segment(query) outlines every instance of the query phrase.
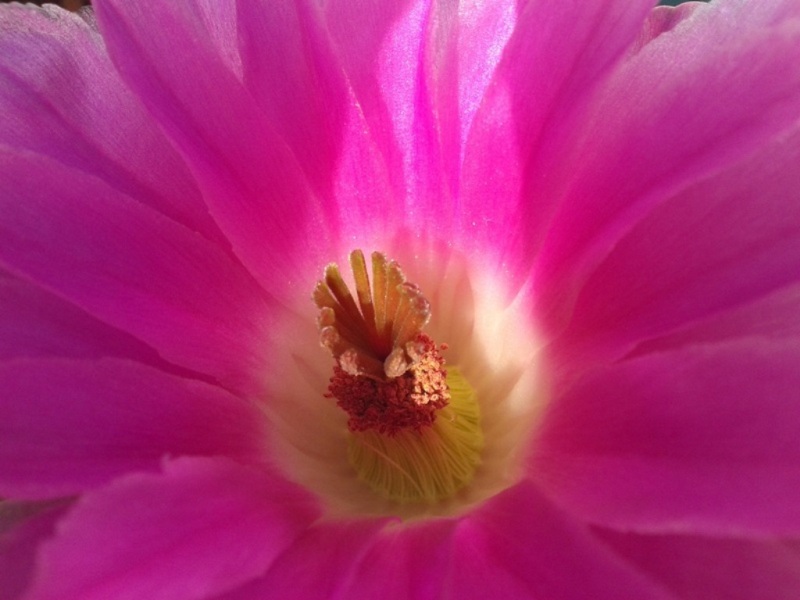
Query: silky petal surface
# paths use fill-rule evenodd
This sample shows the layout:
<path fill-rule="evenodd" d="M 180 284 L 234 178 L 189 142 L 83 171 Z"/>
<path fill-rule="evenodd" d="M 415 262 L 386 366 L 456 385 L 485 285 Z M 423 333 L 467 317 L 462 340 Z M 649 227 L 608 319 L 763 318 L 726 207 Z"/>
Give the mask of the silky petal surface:
<path fill-rule="evenodd" d="M 103 42 L 95 28 L 77 15 L 53 6 L 38 7 L 3 4 L 0 8 L 0 112 L 5 116 L 0 122 L 0 144 L 39 153 L 73 168 L 90 173 L 117 190 L 222 244 L 227 243 L 210 217 L 197 188 L 184 163 L 134 96 L 123 84 L 106 54 Z"/>
<path fill-rule="evenodd" d="M 800 338 L 800 284 L 793 284 L 730 310 L 721 312 L 695 323 L 688 323 L 671 334 L 640 343 L 628 356 L 636 356 L 694 345 L 750 338 L 758 338 L 792 343 Z"/>
<path fill-rule="evenodd" d="M 434 520 L 427 522 L 387 528 L 381 535 L 376 537 L 372 546 L 362 559 L 359 566 L 351 576 L 349 586 L 341 597 L 362 600 L 381 597 L 390 600 L 412 598 L 422 600 L 434 600 L 442 597 L 452 559 L 452 545 L 455 522 L 448 520 Z"/>
<path fill-rule="evenodd" d="M 796 428 L 800 415 L 797 392 L 800 387 L 800 344 L 797 339 L 779 340 L 755 337 L 715 344 L 703 344 L 641 356 L 596 370 L 563 392 L 549 407 L 536 440 L 531 472 L 567 510 L 592 522 L 641 531 L 690 531 L 714 534 L 797 534 L 800 530 L 800 452 Z"/>
<path fill-rule="evenodd" d="M 238 12 L 236 2 L 221 2 L 217 0 L 196 0 L 194 5 L 197 9 L 197 13 L 201 18 L 208 34 L 208 38 L 213 42 L 214 47 L 228 69 L 241 80 L 243 76 L 242 60 L 240 50 L 238 24 Z"/>
<path fill-rule="evenodd" d="M 61 359 L 21 359 L 0 364 L 0 385 L 4 391 L 0 406 L 0 496 L 38 498 L 56 497 L 79 492 L 106 483 L 112 478 L 136 470 L 155 470 L 165 455 L 223 455 L 247 462 L 261 462 L 265 458 L 266 420 L 257 407 L 215 386 L 172 375 L 130 361 L 110 359 L 80 361 Z"/>
<path fill-rule="evenodd" d="M 555 167 L 547 161 L 575 142 L 567 134 L 571 115 L 583 105 L 588 94 L 622 55 L 633 40 L 653 3 L 648 0 L 617 0 L 602 3 L 552 2 L 533 0 L 525 5 L 480 107 L 475 115 L 466 145 L 458 210 L 461 217 L 459 233 L 462 244 L 486 252 L 508 254 L 508 262 L 517 262 L 510 274 L 520 284 L 531 268 L 534 251 L 544 235 L 554 200 L 559 197 L 549 188 Z"/>
<path fill-rule="evenodd" d="M 0 198 L 0 263 L 18 276 L 29 278 L 70 301 L 105 322 L 131 334 L 155 348 L 164 359 L 215 378 L 230 387 L 258 393 L 265 368 L 263 343 L 268 327 L 269 305 L 259 286 L 229 254 L 197 234 L 134 201 L 85 172 L 70 169 L 41 156 L 17 153 L 0 147 L 0 185 L 5 191 Z"/>
<path fill-rule="evenodd" d="M 752 600 L 756 598 L 768 598 L 772 600 L 795 600 L 800 590 L 800 554 L 788 544 L 777 540 L 720 539 L 691 536 L 659 535 L 645 536 L 598 529 L 597 535 L 621 556 L 655 579 L 661 582 L 681 600 Z"/>
<path fill-rule="evenodd" d="M 127 357 L 151 364 L 162 362 L 154 350 L 130 335 L 102 323 L 84 311 L 33 284 L 0 272 L 0 360 L 23 357 L 46 357 L 99 358 L 105 356 Z"/>
<path fill-rule="evenodd" d="M 483 99 L 506 45 L 514 30 L 518 11 L 524 3 L 513 0 L 462 0 L 458 2 L 437 2 L 434 25 L 434 37 L 430 59 L 433 73 L 433 88 L 442 156 L 442 165 L 448 188 L 455 195 L 459 194 L 462 164 L 468 135 L 475 115 Z"/>
<path fill-rule="evenodd" d="M 363 229 L 375 227 L 385 236 L 386 225 L 397 221 L 402 214 L 391 190 L 385 165 L 334 51 L 317 4 L 310 0 L 279 4 L 267 10 L 261 0 L 238 0 L 238 11 L 245 84 L 272 125 L 292 149 L 314 190 L 324 200 L 329 226 L 340 230 L 339 235 L 346 238 L 363 233 Z M 268 51 L 264 40 L 269 40 Z"/>
<path fill-rule="evenodd" d="M 116 481 L 107 487 L 84 496 L 58 526 L 56 538 L 42 546 L 37 580 L 26 600 L 77 598 L 88 600 L 114 598 L 120 600 L 150 598 L 154 600 L 207 598 L 231 589 L 260 574 L 300 533 L 316 515 L 316 509 L 306 494 L 262 470 L 240 466 L 228 461 L 204 459 L 184 459 L 165 463 L 164 473 L 132 475 Z"/>
<path fill-rule="evenodd" d="M 327 22 L 339 56 L 364 114 L 371 133 L 386 162 L 396 195 L 394 199 L 400 206 L 407 220 L 413 222 L 430 215 L 428 209 L 437 204 L 442 207 L 436 214 L 446 215 L 450 213 L 442 172 L 442 159 L 438 136 L 429 59 L 434 29 L 435 3 L 431 0 L 416 0 L 382 3 L 334 0 L 325 3 L 324 8 Z"/>
<path fill-rule="evenodd" d="M 146 5 L 120 0 L 105 0 L 95 5 L 101 30 L 113 61 L 123 78 L 147 107 L 182 154 L 195 178 L 212 215 L 231 243 L 233 250 L 249 270 L 269 292 L 283 300 L 297 282 L 296 272 L 306 272 L 330 260 L 330 256 L 318 256 L 314 250 L 328 246 L 329 230 L 300 166 L 288 146 L 270 125 L 255 101 L 218 53 L 199 10 L 193 2 Z M 309 238 L 318 242 L 308 247 Z"/>
<path fill-rule="evenodd" d="M 644 46 L 661 35 L 671 30 L 685 19 L 689 18 L 696 9 L 703 6 L 702 2 L 689 1 L 675 6 L 657 6 L 650 13 L 644 23 L 639 33 L 639 36 L 635 43 L 629 48 L 629 52 L 634 53 L 638 52 Z"/>
<path fill-rule="evenodd" d="M 668 600 L 671 596 L 660 587 L 630 567 L 593 536 L 589 529 L 552 505 L 531 482 L 526 481 L 502 493 L 460 521 L 452 548 L 452 571 L 450 599 L 477 599 L 490 597 L 517 598 L 593 598 L 613 600 L 628 598 Z"/>
<path fill-rule="evenodd" d="M 592 101 L 580 131 L 575 133 L 571 153 L 559 161 L 560 172 L 551 175 L 566 182 L 559 208 L 547 230 L 547 237 L 537 258 L 536 279 L 540 295 L 539 310 L 549 331 L 563 327 L 583 282 L 620 239 L 659 204 L 694 181 L 706 178 L 739 162 L 794 125 L 800 112 L 800 70 L 793 67 L 800 62 L 800 21 L 792 15 L 784 19 L 748 18 L 749 3 L 723 2 L 700 7 L 667 34 L 661 35 L 616 69 Z M 734 8 L 732 16 L 719 14 L 729 5 Z"/>
<path fill-rule="evenodd" d="M 310 600 L 314 598 L 329 600 L 345 600 L 356 597 L 359 592 L 354 592 L 353 587 L 358 588 L 358 581 L 353 581 L 354 571 L 363 560 L 367 551 L 373 543 L 379 543 L 384 538 L 378 533 L 387 521 L 383 519 L 367 519 L 353 522 L 321 522 L 309 528 L 282 554 L 272 564 L 266 575 L 214 600 L 249 600 L 253 598 L 283 600 Z M 387 591 L 385 587 L 380 597 L 386 598 Z M 392 584 L 385 580 L 387 588 Z"/>
<path fill-rule="evenodd" d="M 584 366 L 628 352 L 635 344 L 735 309 L 797 282 L 800 271 L 800 203 L 790 200 L 794 190 L 800 189 L 800 172 L 796 167 L 800 158 L 800 131 L 796 130 L 770 144 L 753 157 L 718 175 L 691 187 L 656 209 L 623 239 L 586 283 L 577 300 L 569 327 L 556 343 L 564 361 Z M 756 329 L 740 317 L 738 326 Z M 790 311 L 784 311 L 785 318 L 791 318 Z"/>
<path fill-rule="evenodd" d="M 25 600 L 73 598 L 387 598 L 662 599 L 790 596 L 799 589 L 798 549 L 773 538 L 800 534 L 800 444 L 797 439 L 800 349 L 798 219 L 787 195 L 797 188 L 798 135 L 790 134 L 800 107 L 800 4 L 794 0 L 731 0 L 649 12 L 655 0 L 572 1 L 327 0 L 143 3 L 94 0 L 101 28 L 60 11 L 0 8 L 0 109 L 12 115 L 0 127 L 0 387 L 9 399 L 0 399 L 0 497 L 45 498 L 85 492 L 68 513 L 22 524 L 8 544 L 14 589 L 35 583 Z M 352 245 L 378 240 L 412 259 L 410 269 L 449 274 L 463 258 L 475 277 L 443 293 L 459 315 L 489 304 L 478 289 L 488 280 L 508 302 L 522 288 L 515 305 L 544 325 L 551 400 L 533 434 L 526 480 L 455 517 L 405 522 L 316 520 L 324 510 L 308 494 L 272 473 L 263 407 L 250 403 L 289 385 L 269 363 L 277 351 L 289 353 L 301 372 L 318 378 L 300 350 L 314 344 L 309 277 Z M 302 422 L 309 415 L 276 411 L 275 421 Z M 308 326 L 309 344 L 294 340 Z"/>

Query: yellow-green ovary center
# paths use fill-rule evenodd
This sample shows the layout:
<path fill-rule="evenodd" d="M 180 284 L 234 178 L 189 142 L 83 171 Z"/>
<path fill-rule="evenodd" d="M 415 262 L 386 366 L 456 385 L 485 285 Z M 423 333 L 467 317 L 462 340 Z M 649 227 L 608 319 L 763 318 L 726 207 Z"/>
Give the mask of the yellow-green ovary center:
<path fill-rule="evenodd" d="M 362 252 L 356 249 L 350 256 L 356 291 L 357 304 L 335 264 L 329 264 L 312 297 L 320 310 L 318 320 L 320 340 L 336 360 L 325 397 L 334 400 L 348 415 L 349 459 L 360 479 L 375 492 L 388 499 L 404 503 L 435 503 L 452 497 L 472 481 L 483 447 L 479 407 L 474 391 L 458 368 L 446 364 L 443 354 L 448 349 L 445 344 L 438 345 L 422 331 L 431 316 L 430 305 L 418 288 L 407 282 L 398 265 L 380 253 L 372 253 L 371 278 Z"/>

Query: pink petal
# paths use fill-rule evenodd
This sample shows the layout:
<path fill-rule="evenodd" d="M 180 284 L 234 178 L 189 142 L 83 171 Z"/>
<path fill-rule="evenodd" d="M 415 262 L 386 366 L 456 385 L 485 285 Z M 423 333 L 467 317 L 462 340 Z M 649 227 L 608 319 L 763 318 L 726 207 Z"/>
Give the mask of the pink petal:
<path fill-rule="evenodd" d="M 18 600 L 32 580 L 35 568 L 36 552 L 41 543 L 52 536 L 57 522 L 65 513 L 70 503 L 61 501 L 42 503 L 14 503 L 3 500 L 0 504 L 0 596 L 5 600 Z"/>
<path fill-rule="evenodd" d="M 124 86 L 110 62 L 101 39 L 94 28 L 76 15 L 52 6 L 43 8 L 5 4 L 0 7 L 0 114 L 7 116 L 0 121 L 0 144 L 45 155 L 70 167 L 93 174 L 117 190 L 132 197 L 216 241 L 224 243 L 221 233 L 211 219 L 186 166 L 138 102 Z"/>
<path fill-rule="evenodd" d="M 265 369 L 264 344 L 268 329 L 268 304 L 260 288 L 231 256 L 202 237 L 112 189 L 94 177 L 39 156 L 0 150 L 0 185 L 5 191 L 0 197 L 0 262 L 14 274 L 32 279 L 105 322 L 131 334 L 152 346 L 167 360 L 220 379 L 225 385 L 258 393 Z"/>
<path fill-rule="evenodd" d="M 796 600 L 800 586 L 800 555 L 781 541 L 761 540 L 722 539 L 668 535 L 646 536 L 602 530 L 597 534 L 619 554 L 655 579 L 661 582 L 679 598 L 687 600 L 752 600 L 756 598 L 768 598 L 772 600 Z"/>
<path fill-rule="evenodd" d="M 800 271 L 800 205 L 791 191 L 800 189 L 800 128 L 770 145 L 755 156 L 720 174 L 690 188 L 656 209 L 622 240 L 587 282 L 577 300 L 569 327 L 556 343 L 562 359 L 576 365 L 617 357 L 629 351 L 636 344 L 750 303 L 796 282 Z M 755 324 L 739 316 L 736 326 L 756 332 Z M 773 318 L 794 319 L 789 308 Z M 764 322 L 753 310 L 748 318 Z"/>
<path fill-rule="evenodd" d="M 231 242 L 233 250 L 264 287 L 283 298 L 289 291 L 287 282 L 296 282 L 298 270 L 306 272 L 330 261 L 330 255 L 315 255 L 315 246 L 330 247 L 328 222 L 323 216 L 295 157 L 266 121 L 264 115 L 224 58 L 220 56 L 195 2 L 144 4 L 122 0 L 109 0 L 95 5 L 99 23 L 111 57 L 123 78 L 141 99 L 182 154 L 198 183 L 212 215 Z M 309 249 L 307 240 L 318 242 Z"/>
<path fill-rule="evenodd" d="M 198 14 L 202 19 L 208 35 L 208 39 L 212 42 L 218 56 L 222 58 L 226 67 L 241 80 L 243 70 L 240 49 L 237 14 L 238 10 L 237 2 L 220 2 L 216 0 L 196 0 L 195 5 Z"/>
<path fill-rule="evenodd" d="M 293 541 L 315 516 L 316 512 L 306 495 L 263 471 L 240 466 L 228 461 L 201 459 L 184 459 L 166 463 L 164 473 L 132 475 L 83 497 L 58 527 L 58 536 L 42 548 L 39 572 L 30 596 L 31 600 L 78 598 L 85 600 L 128 599 L 206 598 L 230 590 L 259 575 Z"/>
<path fill-rule="evenodd" d="M 518 18 L 514 34 L 509 41 L 469 133 L 464 161 L 460 205 L 460 234 L 462 244 L 486 252 L 507 254 L 512 261 L 519 262 L 517 278 L 526 277 L 531 265 L 533 253 L 545 232 L 555 195 L 548 196 L 546 192 L 555 169 L 546 158 L 558 154 L 574 141 L 566 135 L 571 114 L 585 103 L 585 99 L 634 39 L 653 2 L 649 0 L 571 3 L 536 0 L 529 2 Z"/>
<path fill-rule="evenodd" d="M 548 176 L 566 182 L 561 205 L 548 230 L 548 237 L 539 255 L 536 278 L 541 295 L 541 312 L 547 316 L 549 330 L 562 326 L 585 278 L 635 224 L 652 212 L 653 208 L 691 183 L 710 176 L 737 163 L 795 124 L 800 110 L 800 71 L 794 67 L 800 62 L 800 34 L 793 19 L 776 19 L 767 9 L 755 10 L 755 18 L 749 19 L 750 3 L 736 4 L 729 14 L 726 2 L 702 6 L 669 33 L 656 38 L 616 70 L 591 105 L 581 131 L 574 138 L 571 156 L 561 160 L 561 171 Z M 766 5 L 791 4 L 796 8 L 796 3 L 767 2 Z"/>
<path fill-rule="evenodd" d="M 434 50 L 431 46 L 435 28 L 435 3 L 431 0 L 409 0 L 383 3 L 331 0 L 325 3 L 326 20 L 340 57 L 375 140 L 388 165 L 397 194 L 393 201 L 400 203 L 401 212 L 416 223 L 433 214 L 443 217 L 436 222 L 438 229 L 446 231 L 446 222 L 452 215 L 452 206 L 442 176 L 442 158 L 434 106 L 432 72 L 429 58 Z"/>
<path fill-rule="evenodd" d="M 257 407 L 217 387 L 123 360 L 72 361 L 61 359 L 20 360 L 0 363 L 0 389 L 4 390 L 0 404 L 0 496 L 35 498 L 59 497 L 103 484 L 112 478 L 131 471 L 156 469 L 165 455 L 225 455 L 245 462 L 263 462 L 266 442 L 266 420 Z"/>
<path fill-rule="evenodd" d="M 690 1 L 674 6 L 657 6 L 650 13 L 645 21 L 639 34 L 639 39 L 630 47 L 629 52 L 634 53 L 640 51 L 642 47 L 655 39 L 659 36 L 672 30 L 680 23 L 691 16 L 695 10 L 704 6 L 701 2 Z"/>
<path fill-rule="evenodd" d="M 384 229 L 386 224 L 396 222 L 402 214 L 390 188 L 382 158 L 368 133 L 366 122 L 333 51 L 315 2 L 307 0 L 281 4 L 269 9 L 260 0 L 240 0 L 238 7 L 245 84 L 277 131 L 290 146 L 318 195 L 329 203 L 330 216 L 344 227 L 343 237 L 362 234 L 365 227 Z"/>
<path fill-rule="evenodd" d="M 714 534 L 797 534 L 800 530 L 800 439 L 797 434 L 800 411 L 796 390 L 800 389 L 800 343 L 795 339 L 771 340 L 755 337 L 709 345 L 700 344 L 673 351 L 646 355 L 603 368 L 587 376 L 552 401 L 538 435 L 530 471 L 566 509 L 591 522 L 640 531 L 687 531 Z"/>
<path fill-rule="evenodd" d="M 98 358 L 104 356 L 127 357 L 151 364 L 162 362 L 154 350 L 127 334 L 102 323 L 75 306 L 47 292 L 35 285 L 0 273 L 0 360 L 21 357 L 46 357 L 57 356 L 79 358 Z"/>
<path fill-rule="evenodd" d="M 372 543 L 380 543 L 379 530 L 387 524 L 385 519 L 361 519 L 356 521 L 341 522 L 337 521 L 321 522 L 309 528 L 282 554 L 274 561 L 266 575 L 214 600 L 250 600 L 254 598 L 284 600 L 295 598 L 324 598 L 328 600 L 356 598 L 358 593 L 350 591 L 351 584 L 359 587 L 357 581 L 353 583 L 353 571 L 364 559 L 366 551 Z M 384 581 L 385 586 L 380 598 L 386 598 L 386 588 L 391 586 L 387 577 Z"/>
<path fill-rule="evenodd" d="M 436 30 L 429 58 L 434 72 L 434 103 L 436 110 L 443 156 L 443 167 L 446 171 L 449 187 L 457 193 L 459 189 L 461 170 L 467 138 L 475 115 L 483 99 L 507 42 L 513 32 L 518 10 L 522 3 L 515 0 L 465 0 L 457 3 L 435 2 L 435 22 Z"/>
<path fill-rule="evenodd" d="M 641 343 L 627 356 L 634 356 L 678 348 L 694 344 L 711 343 L 753 337 L 778 340 L 786 340 L 792 342 L 800 338 L 800 284 L 793 284 L 754 301 L 714 315 L 697 323 L 691 323 L 677 330 L 672 334 Z"/>
<path fill-rule="evenodd" d="M 500 598 L 519 599 L 538 598 L 618 600 L 624 598 L 668 600 L 671 596 L 616 556 L 585 527 L 552 506 L 530 482 L 523 482 L 490 501 L 460 523 L 452 547 L 451 566 L 452 572 L 450 597 L 467 600 L 471 599 Z"/>
<path fill-rule="evenodd" d="M 401 600 L 411 598 L 422 600 L 434 600 L 443 597 L 451 561 L 452 539 L 456 523 L 451 520 L 432 520 L 416 523 L 398 524 L 394 527 L 387 527 L 375 540 L 369 552 L 365 554 L 349 581 L 349 585 L 340 597 L 355 600 L 367 600 L 375 598 L 390 600 Z"/>

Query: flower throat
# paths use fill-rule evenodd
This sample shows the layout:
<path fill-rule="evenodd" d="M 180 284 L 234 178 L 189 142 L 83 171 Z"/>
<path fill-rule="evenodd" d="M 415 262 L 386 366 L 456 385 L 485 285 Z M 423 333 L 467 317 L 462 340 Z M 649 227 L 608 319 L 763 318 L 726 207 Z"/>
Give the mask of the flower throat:
<path fill-rule="evenodd" d="M 313 299 L 319 310 L 318 322 L 320 341 L 336 360 L 325 397 L 333 399 L 348 414 L 349 460 L 361 479 L 376 492 L 394 501 L 433 503 L 452 497 L 472 480 L 483 446 L 478 407 L 474 392 L 457 367 L 446 366 L 442 352 L 447 350 L 446 344 L 438 345 L 422 331 L 431 319 L 430 304 L 417 286 L 408 282 L 396 262 L 377 252 L 372 254 L 371 280 L 363 252 L 356 250 L 349 254 L 357 301 L 353 298 L 336 264 L 329 264 L 314 290 Z"/>

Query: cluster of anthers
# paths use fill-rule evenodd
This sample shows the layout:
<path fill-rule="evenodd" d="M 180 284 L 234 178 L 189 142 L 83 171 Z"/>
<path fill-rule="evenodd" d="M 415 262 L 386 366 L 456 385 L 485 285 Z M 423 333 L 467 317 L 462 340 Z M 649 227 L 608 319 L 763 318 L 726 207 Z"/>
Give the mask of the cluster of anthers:
<path fill-rule="evenodd" d="M 446 349 L 446 345 L 439 346 L 421 331 L 430 319 L 430 305 L 417 287 L 407 282 L 397 263 L 376 252 L 372 254 L 372 290 L 363 253 L 357 249 L 349 255 L 356 285 L 357 305 L 335 264 L 328 265 L 323 280 L 316 285 L 313 298 L 320 311 L 318 321 L 321 344 L 331 352 L 337 363 L 326 396 L 336 399 L 338 405 L 349 414 L 348 426 L 352 432 L 374 429 L 383 434 L 394 435 L 404 429 L 419 429 L 433 424 L 438 411 L 450 402 L 450 393 L 443 358 L 440 351 Z"/>
<path fill-rule="evenodd" d="M 348 413 L 349 442 L 348 457 L 359 478 L 380 495 L 397 502 L 432 504 L 452 497 L 472 481 L 483 447 L 478 405 L 474 392 L 457 367 L 446 365 L 442 353 L 447 346 L 437 344 L 421 331 L 431 318 L 431 306 L 417 286 L 407 282 L 397 263 L 376 252 L 372 254 L 371 282 L 363 253 L 356 249 L 350 256 L 357 301 L 350 292 L 335 264 L 329 265 L 314 290 L 313 299 L 319 309 L 318 323 L 320 340 L 336 360 L 326 395 Z"/>

